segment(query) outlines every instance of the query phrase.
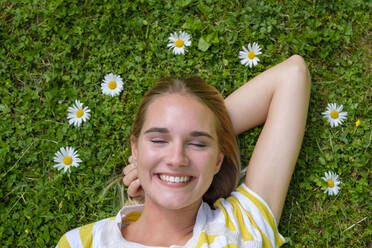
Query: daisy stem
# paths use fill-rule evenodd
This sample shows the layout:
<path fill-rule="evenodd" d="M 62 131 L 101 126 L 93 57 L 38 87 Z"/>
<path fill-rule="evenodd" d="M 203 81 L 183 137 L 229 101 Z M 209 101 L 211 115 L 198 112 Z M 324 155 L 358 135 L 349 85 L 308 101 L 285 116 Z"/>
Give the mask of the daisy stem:
<path fill-rule="evenodd" d="M 67 173 L 67 174 L 70 184 L 74 186 L 76 190 L 76 186 L 72 181 L 70 175 L 70 173 Z"/>

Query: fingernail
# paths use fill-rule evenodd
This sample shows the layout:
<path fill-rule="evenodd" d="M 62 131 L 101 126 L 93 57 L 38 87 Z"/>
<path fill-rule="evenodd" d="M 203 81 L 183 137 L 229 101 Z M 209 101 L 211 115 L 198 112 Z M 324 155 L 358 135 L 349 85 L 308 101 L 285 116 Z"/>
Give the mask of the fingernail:
<path fill-rule="evenodd" d="M 140 183 L 140 179 L 138 178 L 137 177 L 136 181 L 139 185 Z"/>

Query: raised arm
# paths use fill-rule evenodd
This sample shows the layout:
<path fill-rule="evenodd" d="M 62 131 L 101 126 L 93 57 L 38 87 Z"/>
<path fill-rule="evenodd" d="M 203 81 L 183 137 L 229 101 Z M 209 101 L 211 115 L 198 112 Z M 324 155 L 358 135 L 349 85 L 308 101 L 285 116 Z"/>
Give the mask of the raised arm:
<path fill-rule="evenodd" d="M 247 169 L 245 184 L 252 190 L 261 196 L 269 205 L 279 223 L 287 191 L 300 149 L 304 133 L 306 119 L 310 93 L 310 76 L 304 60 L 299 55 L 295 55 L 281 63 L 260 74 L 235 91 L 225 99 L 225 102 L 237 135 L 255 126 L 265 123 L 255 147 Z"/>
<path fill-rule="evenodd" d="M 269 205 L 273 211 L 278 223 L 281 215 L 288 187 L 296 162 L 302 141 L 307 113 L 310 91 L 310 76 L 305 63 L 301 57 L 296 55 L 260 74 L 235 91 L 224 100 L 237 135 L 260 124 L 265 123 L 254 150 L 248 166 L 245 183 L 249 188 L 259 194 Z M 123 169 L 124 176 L 123 183 L 128 186 L 128 195 L 134 197 L 143 195 L 140 183 L 137 179 L 137 172 L 134 162 L 129 158 L 130 164 Z"/>

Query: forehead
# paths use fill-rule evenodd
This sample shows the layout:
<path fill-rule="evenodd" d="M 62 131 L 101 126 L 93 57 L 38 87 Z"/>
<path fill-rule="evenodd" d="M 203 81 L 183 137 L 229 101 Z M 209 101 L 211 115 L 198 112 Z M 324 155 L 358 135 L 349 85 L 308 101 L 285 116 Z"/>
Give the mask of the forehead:
<path fill-rule="evenodd" d="M 167 128 L 172 131 L 203 131 L 211 133 L 214 137 L 216 135 L 215 126 L 215 120 L 214 113 L 204 104 L 192 96 L 177 93 L 173 93 L 160 96 L 156 98 L 150 103 L 146 112 L 144 125 L 143 126 L 143 130 L 154 127 L 160 127 Z"/>

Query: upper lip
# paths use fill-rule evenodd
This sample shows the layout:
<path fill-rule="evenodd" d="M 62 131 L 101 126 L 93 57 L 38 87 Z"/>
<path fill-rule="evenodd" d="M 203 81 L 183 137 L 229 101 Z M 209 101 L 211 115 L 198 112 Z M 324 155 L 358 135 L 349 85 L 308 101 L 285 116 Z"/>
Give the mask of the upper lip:
<path fill-rule="evenodd" d="M 159 172 L 154 174 L 160 175 L 164 175 L 176 177 L 186 177 L 184 176 L 189 177 L 193 177 L 192 175 L 183 173 L 173 173 L 163 172 Z"/>

